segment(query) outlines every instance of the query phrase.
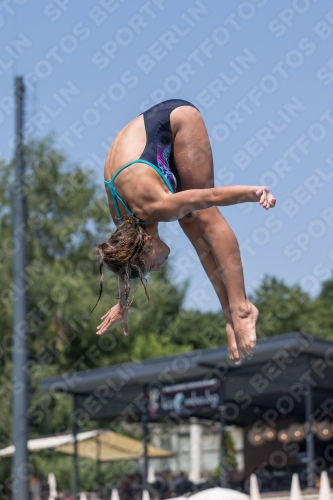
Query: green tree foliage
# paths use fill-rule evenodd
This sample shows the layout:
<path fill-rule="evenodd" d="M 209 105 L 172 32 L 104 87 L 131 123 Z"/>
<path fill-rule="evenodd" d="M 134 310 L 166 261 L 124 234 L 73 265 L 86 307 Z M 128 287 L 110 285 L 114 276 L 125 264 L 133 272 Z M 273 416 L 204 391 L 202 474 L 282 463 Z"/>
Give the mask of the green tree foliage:
<path fill-rule="evenodd" d="M 333 340 L 333 304 L 332 300 L 333 292 L 333 279 L 328 280 L 323 283 L 320 293 L 314 300 L 298 286 L 288 287 L 283 280 L 279 280 L 274 277 L 265 276 L 253 295 L 251 299 L 259 309 L 260 313 L 257 325 L 257 333 L 258 339 L 280 334 L 297 331 L 306 332 L 314 336 Z"/>
<path fill-rule="evenodd" d="M 331 340 L 333 339 L 333 278 L 324 282 L 320 292 L 313 304 L 313 312 L 312 316 L 314 323 L 318 326 L 319 330 L 319 336 Z"/>
<path fill-rule="evenodd" d="M 231 433 L 226 429 L 225 428 L 224 434 L 225 444 L 227 452 L 226 459 L 226 464 L 227 470 L 231 471 L 232 472 L 237 466 L 236 452 L 235 451 Z M 221 458 L 220 458 L 218 467 L 216 469 L 214 473 L 214 479 L 219 480 L 221 476 Z"/>
<path fill-rule="evenodd" d="M 279 334 L 307 329 L 307 321 L 311 307 L 311 300 L 308 294 L 304 293 L 299 286 L 289 287 L 281 280 L 269 276 L 265 276 L 253 295 L 251 299 L 258 308 L 260 312 L 257 324 L 257 335 L 259 339 Z"/>

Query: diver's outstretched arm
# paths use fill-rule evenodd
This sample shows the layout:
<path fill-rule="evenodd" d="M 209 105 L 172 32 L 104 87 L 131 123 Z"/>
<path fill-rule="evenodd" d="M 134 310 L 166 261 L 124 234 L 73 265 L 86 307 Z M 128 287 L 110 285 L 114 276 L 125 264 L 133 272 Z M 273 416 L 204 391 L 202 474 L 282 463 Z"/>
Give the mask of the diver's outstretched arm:
<path fill-rule="evenodd" d="M 275 206 L 276 200 L 270 191 L 267 186 L 255 186 L 238 185 L 234 186 L 222 186 L 205 189 L 190 189 L 182 191 L 171 196 L 166 194 L 151 204 L 148 210 L 150 214 L 150 221 L 170 221 L 180 219 L 189 213 L 215 206 L 225 206 L 248 202 L 257 202 L 266 210 Z"/>

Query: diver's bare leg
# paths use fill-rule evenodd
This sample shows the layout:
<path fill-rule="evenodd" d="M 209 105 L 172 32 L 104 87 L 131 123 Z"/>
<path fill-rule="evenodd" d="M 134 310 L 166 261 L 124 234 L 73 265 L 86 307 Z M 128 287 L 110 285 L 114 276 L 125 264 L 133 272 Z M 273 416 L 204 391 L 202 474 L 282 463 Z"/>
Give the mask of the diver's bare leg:
<path fill-rule="evenodd" d="M 255 323 L 259 312 L 248 300 L 245 292 L 243 271 L 239 248 L 236 237 L 217 207 L 195 211 L 193 215 L 201 233 L 204 237 L 212 253 L 227 292 L 229 306 L 238 348 L 244 356 L 251 353 L 255 345 L 256 340 Z M 205 125 L 200 114 L 196 109 L 186 106 L 175 109 L 171 114 L 171 125 L 173 133 L 174 143 L 173 151 L 174 159 L 182 189 L 188 189 L 209 188 L 214 186 L 213 162 L 210 144 Z"/>
<path fill-rule="evenodd" d="M 215 259 L 211 250 L 205 240 L 192 214 L 190 216 L 186 216 L 179 220 L 180 225 L 184 232 L 191 242 L 199 257 L 202 265 L 218 297 L 223 310 L 226 323 L 226 331 L 229 355 L 237 364 L 241 361 L 242 356 L 239 352 L 236 341 L 230 309 L 228 295 Z"/>

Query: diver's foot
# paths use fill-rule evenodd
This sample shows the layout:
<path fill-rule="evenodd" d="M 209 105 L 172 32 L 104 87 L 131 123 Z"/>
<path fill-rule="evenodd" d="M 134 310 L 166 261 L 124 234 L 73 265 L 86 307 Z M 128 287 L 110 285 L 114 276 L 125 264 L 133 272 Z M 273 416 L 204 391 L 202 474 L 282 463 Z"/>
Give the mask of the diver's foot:
<path fill-rule="evenodd" d="M 254 306 L 251 302 L 247 301 L 244 307 L 241 307 L 233 311 L 232 315 L 235 337 L 238 349 L 240 355 L 244 357 L 250 357 L 254 349 L 256 342 L 256 323 L 259 313 L 258 309 Z"/>
<path fill-rule="evenodd" d="M 242 359 L 242 356 L 239 351 L 236 340 L 235 334 L 232 323 L 227 321 L 226 326 L 226 330 L 228 345 L 228 351 L 230 359 L 234 361 L 236 365 L 240 364 Z"/>

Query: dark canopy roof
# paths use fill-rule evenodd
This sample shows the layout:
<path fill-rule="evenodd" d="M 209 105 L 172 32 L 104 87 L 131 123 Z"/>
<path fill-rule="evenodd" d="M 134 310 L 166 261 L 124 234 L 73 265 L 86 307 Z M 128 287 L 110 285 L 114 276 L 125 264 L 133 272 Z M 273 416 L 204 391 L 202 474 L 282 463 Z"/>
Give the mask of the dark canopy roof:
<path fill-rule="evenodd" d="M 138 420 L 144 412 L 144 395 L 143 386 L 151 384 L 167 385 L 206 378 L 218 378 L 223 382 L 225 413 L 227 421 L 238 425 L 244 425 L 258 418 L 268 410 L 276 408 L 281 416 L 298 416 L 303 419 L 304 411 L 304 392 L 307 382 L 313 389 L 313 408 L 319 408 L 333 391 L 333 342 L 313 337 L 309 334 L 295 332 L 259 340 L 252 359 L 244 361 L 240 366 L 236 366 L 228 357 L 227 347 L 208 349 L 178 355 L 146 360 L 134 363 L 125 363 L 108 367 L 67 374 L 42 380 L 41 387 L 44 391 L 69 393 L 80 397 L 80 407 L 96 420 L 122 418 L 132 421 Z M 213 414 L 205 417 L 214 418 Z"/>

